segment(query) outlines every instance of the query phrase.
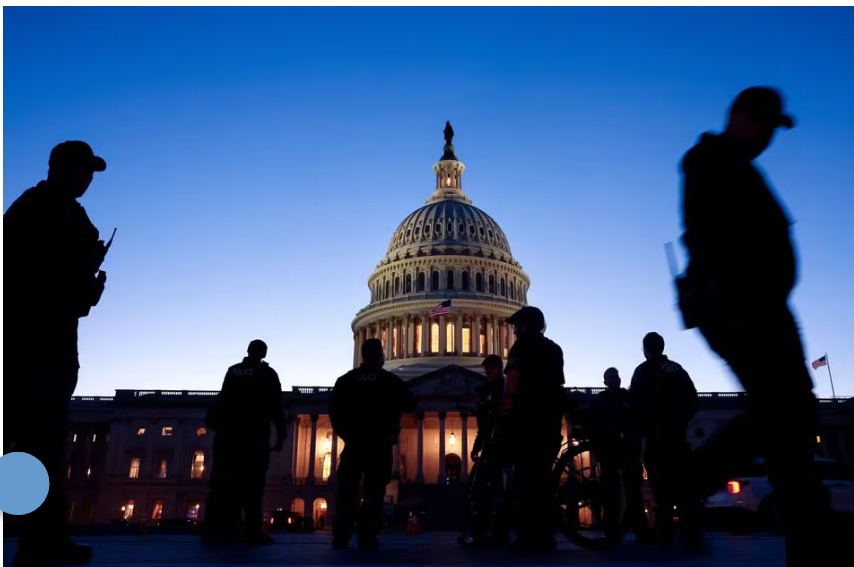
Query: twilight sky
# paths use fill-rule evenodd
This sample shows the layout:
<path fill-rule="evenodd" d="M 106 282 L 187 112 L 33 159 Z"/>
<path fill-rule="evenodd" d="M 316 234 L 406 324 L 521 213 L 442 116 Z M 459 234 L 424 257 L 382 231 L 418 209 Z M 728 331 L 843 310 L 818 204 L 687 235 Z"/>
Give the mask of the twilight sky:
<path fill-rule="evenodd" d="M 442 154 L 444 122 L 452 122 L 467 195 L 503 227 L 515 256 L 532 279 L 528 302 L 545 310 L 549 335 L 565 349 L 568 385 L 599 386 L 604 368 L 616 366 L 627 384 L 642 356 L 640 339 L 651 329 L 664 335 L 667 354 L 684 365 L 701 391 L 736 391 L 739 383 L 695 331 L 681 331 L 663 245 L 680 237 L 678 160 L 704 130 L 720 131 L 728 104 L 740 89 L 757 83 L 781 87 L 799 127 L 780 134 L 758 163 L 792 215 L 801 272 L 792 303 L 803 329 L 808 362 L 828 353 L 837 395 L 854 395 L 854 222 L 854 34 L 854 8 L 32 8 L 3 8 L 3 208 L 46 175 L 50 147 L 66 139 L 86 139 L 109 163 L 81 201 L 105 238 L 118 226 L 115 243 L 104 265 L 110 279 L 101 303 L 81 322 L 79 395 L 110 395 L 116 389 L 218 389 L 227 366 L 240 360 L 250 339 L 263 338 L 286 390 L 295 385 L 329 385 L 352 366 L 352 318 L 370 299 L 367 280 L 400 220 L 424 203 L 433 190 L 432 166 Z M 819 396 L 831 396 L 827 367 L 813 373 Z"/>

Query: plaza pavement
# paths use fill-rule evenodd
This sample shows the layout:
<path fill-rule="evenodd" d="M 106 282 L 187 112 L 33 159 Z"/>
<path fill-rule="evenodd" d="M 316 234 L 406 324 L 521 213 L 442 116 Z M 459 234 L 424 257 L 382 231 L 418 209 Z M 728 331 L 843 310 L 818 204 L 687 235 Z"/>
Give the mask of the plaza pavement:
<path fill-rule="evenodd" d="M 551 565 L 633 567 L 651 565 L 698 567 L 784 567 L 784 551 L 782 538 L 765 535 L 736 536 L 714 533 L 707 534 L 710 554 L 690 557 L 675 549 L 667 550 L 637 546 L 628 538 L 614 549 L 604 552 L 582 550 L 562 539 L 556 552 L 546 554 L 515 552 L 507 548 L 463 548 L 456 543 L 457 533 L 438 532 L 407 536 L 400 534 L 386 534 L 381 537 L 381 551 L 363 552 L 354 547 L 339 552 L 330 548 L 331 537 L 328 532 L 273 534 L 277 542 L 270 546 L 249 548 L 245 546 L 215 547 L 201 546 L 198 537 L 187 535 L 133 535 L 76 537 L 75 541 L 91 545 L 95 553 L 91 566 L 107 567 L 157 566 L 185 566 L 202 567 L 216 565 L 253 566 L 268 565 L 303 566 L 334 565 L 377 565 L 406 567 L 484 565 L 507 565 L 522 566 Z M 10 565 L 16 545 L 14 539 L 5 538 L 3 549 L 3 565 Z"/>

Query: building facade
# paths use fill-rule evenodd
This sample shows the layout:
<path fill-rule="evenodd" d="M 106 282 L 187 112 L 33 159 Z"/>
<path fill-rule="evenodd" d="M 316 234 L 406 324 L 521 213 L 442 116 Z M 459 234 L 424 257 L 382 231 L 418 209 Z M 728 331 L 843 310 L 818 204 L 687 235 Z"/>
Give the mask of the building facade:
<path fill-rule="evenodd" d="M 386 253 L 368 278 L 370 301 L 353 319 L 353 366 L 360 364 L 360 345 L 368 338 L 381 338 L 387 355 L 386 367 L 406 380 L 418 400 L 418 411 L 404 416 L 399 444 L 394 447 L 393 477 L 386 494 L 400 509 L 422 511 L 429 527 L 454 527 L 460 519 L 446 510 L 459 510 L 476 431 L 476 419 L 461 408 L 474 405 L 476 389 L 484 380 L 480 364 L 484 356 L 494 353 L 506 359 L 514 337 L 505 319 L 526 303 L 530 279 L 512 254 L 507 237 L 494 219 L 475 206 L 463 190 L 464 164 L 455 157 L 452 128 L 446 124 L 444 153 L 434 166 L 435 186 L 425 205 L 408 215 L 393 233 Z M 205 411 L 218 392 L 118 390 L 113 397 L 76 397 L 72 402 L 72 426 L 67 445 L 70 522 L 77 523 L 178 519 L 203 520 L 212 460 L 212 434 L 204 426 Z M 343 444 L 331 427 L 327 409 L 330 387 L 295 387 L 284 393 L 290 431 L 283 451 L 273 453 L 267 475 L 265 510 L 291 510 L 312 518 L 317 526 L 327 525 L 333 511 L 336 468 Z M 852 401 L 823 400 L 820 453 L 851 465 L 854 424 Z M 742 410 L 745 398 L 738 393 L 701 393 L 701 409 L 690 430 L 692 443 L 697 444 Z M 592 397 L 599 389 L 575 389 L 578 395 Z M 564 435 L 572 428 L 572 415 L 565 416 Z"/>

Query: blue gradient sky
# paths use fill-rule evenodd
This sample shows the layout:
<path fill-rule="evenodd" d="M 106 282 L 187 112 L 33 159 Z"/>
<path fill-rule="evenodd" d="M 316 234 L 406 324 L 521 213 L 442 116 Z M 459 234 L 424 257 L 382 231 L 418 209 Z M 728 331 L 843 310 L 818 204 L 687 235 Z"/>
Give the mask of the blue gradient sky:
<path fill-rule="evenodd" d="M 738 383 L 696 332 L 680 330 L 663 245 L 680 237 L 678 160 L 703 131 L 721 129 L 727 105 L 739 90 L 754 83 L 782 88 L 800 126 L 784 133 L 758 161 L 793 215 L 802 276 L 792 302 L 802 325 L 809 361 L 828 352 L 837 394 L 854 395 L 853 267 L 854 158 L 854 10 L 777 8 L 332 9 L 258 8 L 4 8 L 4 13 L 4 211 L 21 192 L 46 176 L 48 150 L 62 139 L 86 139 L 109 163 L 82 201 L 104 236 L 119 229 L 106 264 L 109 280 L 102 302 L 81 325 L 79 394 L 110 394 L 117 388 L 219 389 L 226 366 L 240 360 L 250 339 L 263 338 L 284 385 L 329 385 L 352 365 L 351 319 L 369 300 L 367 280 L 400 220 L 427 200 L 433 188 L 432 164 L 441 156 L 444 120 L 452 120 L 468 196 L 502 225 L 515 255 L 532 279 L 529 301 L 546 311 L 549 335 L 564 347 L 569 385 L 598 386 L 605 367 L 617 366 L 626 384 L 641 358 L 641 337 L 652 329 L 665 336 L 667 353 L 686 367 L 701 391 L 738 391 Z M 827 367 L 814 373 L 819 395 L 830 396 Z"/>

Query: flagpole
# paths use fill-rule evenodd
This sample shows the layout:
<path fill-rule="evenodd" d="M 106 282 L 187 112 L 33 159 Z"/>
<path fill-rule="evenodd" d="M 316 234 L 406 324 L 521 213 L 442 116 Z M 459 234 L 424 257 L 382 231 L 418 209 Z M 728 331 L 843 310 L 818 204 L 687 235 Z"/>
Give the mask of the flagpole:
<path fill-rule="evenodd" d="M 827 363 L 827 366 L 829 375 L 833 398 L 836 399 L 834 386 L 833 385 L 831 369 L 828 356 L 827 357 L 827 353 L 825 353 L 825 359 Z"/>

